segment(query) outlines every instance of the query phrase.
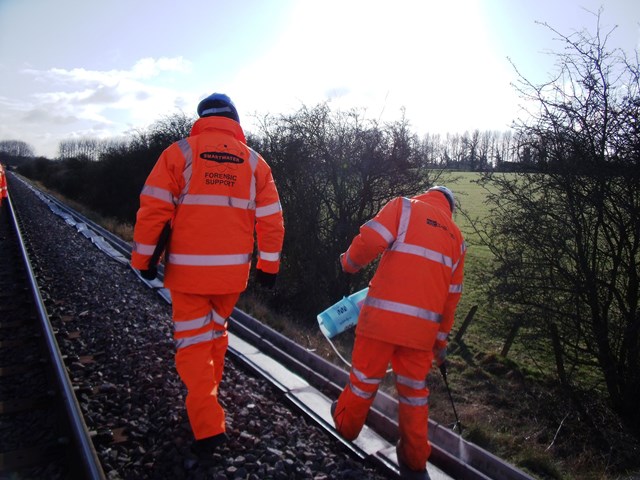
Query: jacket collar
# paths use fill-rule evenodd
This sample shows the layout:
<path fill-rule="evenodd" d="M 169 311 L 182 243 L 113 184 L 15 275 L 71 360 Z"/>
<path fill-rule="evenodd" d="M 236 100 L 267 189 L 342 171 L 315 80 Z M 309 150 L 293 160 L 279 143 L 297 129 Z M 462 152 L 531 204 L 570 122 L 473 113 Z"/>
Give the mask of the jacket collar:
<path fill-rule="evenodd" d="M 214 116 L 204 117 L 198 119 L 194 124 L 191 130 L 191 137 L 202 133 L 216 130 L 217 131 L 224 131 L 228 133 L 238 140 L 246 144 L 246 139 L 242 128 L 239 123 L 226 117 Z"/>

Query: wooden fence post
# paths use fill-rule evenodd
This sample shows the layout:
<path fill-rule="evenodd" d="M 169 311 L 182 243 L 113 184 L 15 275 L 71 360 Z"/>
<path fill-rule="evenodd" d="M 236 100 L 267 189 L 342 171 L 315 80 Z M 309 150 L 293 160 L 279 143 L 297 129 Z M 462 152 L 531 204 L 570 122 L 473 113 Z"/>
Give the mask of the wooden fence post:
<path fill-rule="evenodd" d="M 467 315 L 456 335 L 454 339 L 455 343 L 460 343 L 464 334 L 475 314 L 477 310 L 478 306 L 474 305 L 470 310 Z"/>
<path fill-rule="evenodd" d="M 518 315 L 508 335 L 502 350 L 501 355 L 506 358 L 509 351 L 517 334 L 517 333 L 521 326 L 523 321 L 523 315 Z"/>

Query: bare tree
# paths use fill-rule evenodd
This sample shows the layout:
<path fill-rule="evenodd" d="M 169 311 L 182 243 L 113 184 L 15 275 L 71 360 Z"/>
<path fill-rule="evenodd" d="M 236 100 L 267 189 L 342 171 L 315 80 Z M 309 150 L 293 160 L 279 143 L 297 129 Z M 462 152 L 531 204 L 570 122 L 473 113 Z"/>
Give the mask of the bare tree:
<path fill-rule="evenodd" d="M 607 393 L 610 403 L 626 424 L 640 434 L 640 276 L 640 140 L 638 122 L 640 115 L 640 71 L 637 54 L 632 62 L 620 50 L 607 50 L 607 42 L 612 31 L 603 35 L 598 14 L 595 34 L 583 31 L 566 36 L 544 23 L 559 39 L 564 48 L 556 54 L 559 71 L 548 83 L 537 85 L 520 76 L 517 88 L 530 109 L 531 117 L 515 122 L 519 155 L 538 165 L 539 173 L 505 175 L 488 173 L 482 182 L 489 190 L 490 219 L 476 227 L 495 256 L 494 299 L 510 307 L 513 313 L 526 316 L 528 329 L 537 333 L 529 347 L 547 348 L 554 359 L 558 379 L 570 392 L 583 418 L 595 422 L 594 416 L 589 414 L 588 403 L 602 387 Z"/>
<path fill-rule="evenodd" d="M 99 160 L 100 155 L 105 148 L 108 142 L 91 137 L 81 137 L 61 141 L 58 146 L 58 158 L 62 160 L 75 158 L 76 159 L 83 159 L 93 161 Z"/>
<path fill-rule="evenodd" d="M 158 144 L 164 144 L 167 146 L 176 141 L 189 136 L 192 127 L 196 119 L 194 116 L 187 115 L 183 112 L 179 112 L 162 118 L 155 122 L 149 129 L 152 142 Z"/>
<path fill-rule="evenodd" d="M 8 156 L 15 157 L 33 157 L 34 153 L 32 147 L 25 142 L 17 140 L 7 140 L 3 141 L 0 141 L 0 152 Z"/>
<path fill-rule="evenodd" d="M 287 303 L 299 311 L 318 312 L 351 290 L 363 287 L 368 279 L 366 274 L 352 277 L 341 274 L 338 262 L 339 254 L 345 250 L 361 225 L 372 217 L 392 197 L 402 195 L 411 196 L 425 190 L 435 176 L 419 154 L 418 141 L 405 119 L 384 125 L 363 118 L 358 111 L 332 112 L 325 103 L 313 108 L 302 108 L 294 114 L 264 119 L 260 137 L 250 138 L 250 142 L 262 153 L 271 165 L 281 197 L 287 230 L 282 284 L 286 284 Z"/>

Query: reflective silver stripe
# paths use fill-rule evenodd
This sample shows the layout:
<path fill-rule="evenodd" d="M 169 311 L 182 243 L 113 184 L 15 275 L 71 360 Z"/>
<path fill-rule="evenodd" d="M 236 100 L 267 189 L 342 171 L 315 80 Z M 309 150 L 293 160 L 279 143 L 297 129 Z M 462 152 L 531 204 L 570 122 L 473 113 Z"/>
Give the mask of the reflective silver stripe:
<path fill-rule="evenodd" d="M 444 341 L 446 341 L 448 337 L 448 334 L 444 332 L 438 332 L 437 337 L 436 335 L 437 340 Z"/>
<path fill-rule="evenodd" d="M 249 162 L 251 169 L 251 176 L 250 191 L 249 196 L 250 200 L 255 202 L 256 198 L 256 182 L 255 173 L 257 169 L 258 161 L 259 157 L 257 153 L 249 147 Z"/>
<path fill-rule="evenodd" d="M 368 227 L 372 229 L 378 233 L 387 243 L 389 246 L 396 239 L 391 233 L 385 226 L 375 220 L 371 220 L 367 222 L 362 226 Z"/>
<path fill-rule="evenodd" d="M 425 389 L 427 385 L 426 379 L 422 380 L 418 380 L 412 379 L 406 376 L 396 375 L 396 382 L 403 385 L 407 386 L 415 390 Z"/>
<path fill-rule="evenodd" d="M 429 398 L 428 396 L 424 397 L 408 397 L 400 395 L 398 395 L 398 399 L 400 403 L 403 403 L 412 406 L 424 406 L 429 404 Z"/>
<path fill-rule="evenodd" d="M 168 203 L 175 203 L 175 200 L 171 192 L 165 189 L 157 187 L 145 185 L 141 191 L 141 195 L 146 195 L 164 201 Z"/>
<path fill-rule="evenodd" d="M 243 209 L 255 209 L 255 202 L 249 200 L 220 195 L 194 194 L 187 194 L 182 197 L 182 204 L 187 205 L 227 206 Z"/>
<path fill-rule="evenodd" d="M 360 381 L 364 383 L 371 384 L 380 384 L 382 380 L 382 378 L 376 378 L 378 377 L 370 378 L 366 376 L 360 371 L 354 367 L 352 367 L 352 372 L 356 378 Z"/>
<path fill-rule="evenodd" d="M 466 243 L 463 241 L 460 248 L 461 250 L 461 256 L 463 255 L 466 250 Z M 461 257 L 453 266 L 452 271 L 454 272 L 456 271 L 461 260 Z"/>
<path fill-rule="evenodd" d="M 209 324 L 212 320 L 211 311 L 206 315 L 192 320 L 184 321 L 174 321 L 174 330 L 177 332 L 192 330 L 196 330 L 205 326 Z"/>
<path fill-rule="evenodd" d="M 449 293 L 462 293 L 463 288 L 462 284 L 451 284 L 449 287 Z"/>
<path fill-rule="evenodd" d="M 411 202 L 407 197 L 402 197 L 402 206 L 401 215 L 398 228 L 397 242 L 404 242 L 406 235 L 410 219 L 411 209 Z"/>
<path fill-rule="evenodd" d="M 251 254 L 210 255 L 202 255 L 182 254 L 170 253 L 169 255 L 168 262 L 175 265 L 202 266 L 216 266 L 239 265 L 250 263 Z"/>
<path fill-rule="evenodd" d="M 185 164 L 183 172 L 183 176 L 185 184 L 179 198 L 179 203 L 182 203 L 184 198 L 189 190 L 192 173 L 192 165 L 193 159 L 192 150 L 190 145 L 186 139 L 181 139 L 177 143 L 185 159 Z"/>
<path fill-rule="evenodd" d="M 198 335 L 193 336 L 184 338 L 176 339 L 175 344 L 177 349 L 185 348 L 196 344 L 214 340 L 223 336 L 226 332 L 223 330 L 211 330 Z"/>
<path fill-rule="evenodd" d="M 354 262 L 351 258 L 349 254 L 349 251 L 347 251 L 346 256 L 346 261 L 348 265 L 354 269 L 356 269 L 358 270 L 362 268 L 362 266 Z"/>
<path fill-rule="evenodd" d="M 280 252 L 267 252 L 259 251 L 259 258 L 263 260 L 270 261 L 279 261 L 280 259 Z"/>
<path fill-rule="evenodd" d="M 453 260 L 449 257 L 439 252 L 416 245 L 398 242 L 396 242 L 391 248 L 390 250 L 404 253 L 416 255 L 441 264 L 447 267 L 451 268 L 453 264 Z"/>
<path fill-rule="evenodd" d="M 215 323 L 221 326 L 225 326 L 226 325 L 227 319 L 218 314 L 215 310 L 212 310 L 211 315 Z"/>
<path fill-rule="evenodd" d="M 174 328 L 176 332 L 181 332 L 191 330 L 196 330 L 201 328 L 211 323 L 212 319 L 218 325 L 224 326 L 226 322 L 226 319 L 219 315 L 215 310 L 211 310 L 207 315 L 192 320 L 182 321 L 174 321 Z"/>
<path fill-rule="evenodd" d="M 362 390 L 355 386 L 354 386 L 350 381 L 349 386 L 352 392 L 357 396 L 364 399 L 368 399 L 372 398 L 375 394 L 377 392 L 367 392 L 363 390 Z"/>
<path fill-rule="evenodd" d="M 142 255 L 151 255 L 154 253 L 156 245 L 150 245 L 146 244 L 134 243 L 133 250 L 138 253 Z"/>
<path fill-rule="evenodd" d="M 263 217 L 274 214 L 282 210 L 280 202 L 278 201 L 268 205 L 256 208 L 256 217 Z"/>
<path fill-rule="evenodd" d="M 229 107 L 225 107 L 215 108 L 214 107 L 207 109 L 203 110 L 200 114 L 200 118 L 201 117 L 212 114 L 219 113 L 227 112 L 232 113 L 232 109 Z"/>
<path fill-rule="evenodd" d="M 368 295 L 366 296 L 364 304 L 372 307 L 397 313 L 403 314 L 438 323 L 442 320 L 442 315 L 432 311 L 414 306 L 392 301 L 375 298 Z"/>

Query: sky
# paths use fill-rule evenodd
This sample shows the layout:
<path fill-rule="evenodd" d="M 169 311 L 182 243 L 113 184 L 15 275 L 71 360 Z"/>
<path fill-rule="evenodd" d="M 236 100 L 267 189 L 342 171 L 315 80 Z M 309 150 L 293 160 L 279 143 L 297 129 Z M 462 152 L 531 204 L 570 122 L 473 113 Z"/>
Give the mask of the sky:
<path fill-rule="evenodd" d="M 608 45 L 634 55 L 640 46 L 640 0 L 178 0 L 0 0 L 0 140 L 21 140 L 31 146 L 35 154 L 55 159 L 60 141 L 84 138 L 122 138 L 176 112 L 194 115 L 199 101 L 213 92 L 225 93 L 233 99 L 246 132 L 258 132 L 258 121 L 266 115 L 287 114 L 328 101 L 333 110 L 359 109 L 366 117 L 385 122 L 399 120 L 403 113 L 417 135 L 459 133 L 476 129 L 506 131 L 520 113 L 518 96 L 513 86 L 517 68 L 528 80 L 545 81 L 555 71 L 552 53 L 563 48 L 553 33 L 538 22 L 545 22 L 565 35 L 582 30 L 595 31 L 597 12 L 601 9 L 601 31 L 613 31 Z"/>

